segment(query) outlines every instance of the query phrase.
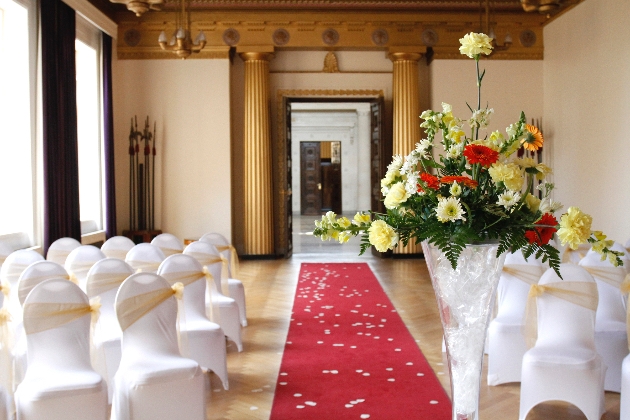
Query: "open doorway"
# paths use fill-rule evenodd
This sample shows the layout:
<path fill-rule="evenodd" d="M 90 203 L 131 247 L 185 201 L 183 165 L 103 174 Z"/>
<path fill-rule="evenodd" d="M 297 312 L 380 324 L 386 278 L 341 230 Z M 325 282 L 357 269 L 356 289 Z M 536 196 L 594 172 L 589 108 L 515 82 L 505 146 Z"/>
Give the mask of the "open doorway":
<path fill-rule="evenodd" d="M 318 216 L 332 210 L 337 214 L 342 214 L 342 176 L 341 141 L 324 141 L 318 142 L 300 141 L 300 200 L 301 206 L 300 215 Z"/>

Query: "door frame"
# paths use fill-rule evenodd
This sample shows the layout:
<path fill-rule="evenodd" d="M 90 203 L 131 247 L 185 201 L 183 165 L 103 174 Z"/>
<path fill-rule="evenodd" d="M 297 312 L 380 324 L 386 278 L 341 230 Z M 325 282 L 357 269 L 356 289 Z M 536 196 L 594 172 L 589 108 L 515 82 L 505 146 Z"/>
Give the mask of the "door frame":
<path fill-rule="evenodd" d="M 287 133 L 290 129 L 290 122 L 285 117 L 291 102 L 368 102 L 379 99 L 383 100 L 384 96 L 383 90 L 302 90 L 289 90 L 279 89 L 276 93 L 276 135 L 272 137 L 273 167 L 274 231 L 275 255 L 290 258 L 292 249 L 292 229 L 291 216 L 292 212 L 291 191 L 286 188 L 288 180 L 287 170 L 290 170 L 291 160 L 291 152 L 287 144 Z"/>

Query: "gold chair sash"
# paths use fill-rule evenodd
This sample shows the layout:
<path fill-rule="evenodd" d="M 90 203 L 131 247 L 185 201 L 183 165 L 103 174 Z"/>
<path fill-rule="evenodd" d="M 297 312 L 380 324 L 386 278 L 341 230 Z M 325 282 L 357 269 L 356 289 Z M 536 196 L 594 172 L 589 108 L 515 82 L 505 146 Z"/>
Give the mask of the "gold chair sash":
<path fill-rule="evenodd" d="M 623 283 L 625 278 L 625 269 L 621 267 L 593 266 L 581 266 L 587 271 L 594 277 L 614 287 L 621 289 Z"/>
<path fill-rule="evenodd" d="M 126 250 L 114 249 L 110 249 L 105 252 L 109 258 L 115 258 L 120 259 L 124 261 L 126 257 L 128 251 Z"/>
<path fill-rule="evenodd" d="M 206 286 L 211 291 L 211 295 L 216 293 L 216 285 L 213 277 L 206 266 L 203 266 L 203 271 L 185 271 L 174 273 L 166 273 L 161 275 L 170 282 L 180 282 L 185 286 L 186 286 L 200 280 L 206 280 Z M 219 310 L 212 305 L 212 300 L 210 300 L 209 304 L 206 305 L 206 316 L 212 321 L 219 324 Z"/>
<path fill-rule="evenodd" d="M 124 331 L 149 312 L 174 294 L 177 299 L 181 299 L 183 295 L 184 285 L 181 283 L 176 283 L 169 288 L 160 289 L 138 295 L 125 299 L 117 305 L 117 314 L 121 328 Z"/>
<path fill-rule="evenodd" d="M 545 293 L 567 301 L 585 308 L 596 311 L 598 303 L 598 297 L 597 284 L 593 282 L 578 282 L 565 280 L 544 285 L 535 284 L 531 286 L 525 311 L 525 338 L 528 348 L 534 347 L 537 337 L 537 298 Z"/>
<path fill-rule="evenodd" d="M 87 294 L 94 296 L 99 295 L 112 289 L 118 288 L 125 279 L 131 275 L 127 273 L 96 273 L 91 275 L 87 284 L 86 287 L 89 293 Z"/>
<path fill-rule="evenodd" d="M 542 267 L 534 265 L 522 264 L 511 264 L 509 265 L 504 265 L 503 272 L 509 274 L 526 283 L 530 285 L 537 284 L 543 272 Z"/>
<path fill-rule="evenodd" d="M 67 258 L 71 251 L 70 250 L 54 249 L 49 249 L 47 255 L 47 260 L 59 259 L 63 259 L 65 260 Z"/>
<path fill-rule="evenodd" d="M 73 283 L 78 284 L 78 276 L 85 277 L 87 273 L 96 262 L 75 262 L 71 264 L 68 270 L 70 275 L 70 279 Z"/>
<path fill-rule="evenodd" d="M 4 264 L 4 263 L 6 259 L 6 257 L 0 257 L 0 265 Z"/>
<path fill-rule="evenodd" d="M 164 247 L 160 247 L 160 249 L 164 254 L 167 257 L 171 255 L 178 254 L 180 254 L 184 251 L 181 249 L 170 248 Z"/>
<path fill-rule="evenodd" d="M 17 263 L 11 263 L 8 270 L 7 269 L 5 280 L 4 278 L 5 281 L 7 277 L 10 278 L 14 278 L 17 280 L 22 273 L 28 266 L 27 264 Z"/>
<path fill-rule="evenodd" d="M 237 252 L 235 248 L 231 245 L 217 245 L 215 246 L 218 251 L 221 252 L 228 250 L 230 251 L 230 270 L 232 278 L 238 278 L 237 274 L 239 261 Z"/>
<path fill-rule="evenodd" d="M 50 279 L 57 278 L 61 278 L 69 280 L 76 284 L 76 277 L 73 282 L 72 276 L 67 274 L 63 275 L 48 275 L 34 276 L 26 278 L 21 279 L 18 285 L 18 296 L 19 300 L 23 302 L 30 291 L 38 284 L 45 280 Z"/>
<path fill-rule="evenodd" d="M 226 296 L 228 296 L 228 262 L 226 258 L 222 255 L 216 256 L 212 256 L 208 254 L 196 252 L 192 252 L 188 254 L 193 257 L 203 266 L 207 266 L 221 262 L 222 263 L 221 272 L 221 277 L 220 281 L 221 285 L 221 293 Z"/>
<path fill-rule="evenodd" d="M 157 272 L 158 269 L 161 262 L 156 262 L 137 260 L 128 260 L 127 263 L 133 267 L 138 272 Z"/>
<path fill-rule="evenodd" d="M 46 303 L 38 302 L 25 304 L 23 308 L 24 316 L 24 327 L 26 334 L 31 334 L 40 332 L 55 328 L 80 318 L 91 313 L 91 323 L 94 324 L 98 318 L 101 306 L 99 298 L 90 300 L 90 304 L 76 303 Z"/>

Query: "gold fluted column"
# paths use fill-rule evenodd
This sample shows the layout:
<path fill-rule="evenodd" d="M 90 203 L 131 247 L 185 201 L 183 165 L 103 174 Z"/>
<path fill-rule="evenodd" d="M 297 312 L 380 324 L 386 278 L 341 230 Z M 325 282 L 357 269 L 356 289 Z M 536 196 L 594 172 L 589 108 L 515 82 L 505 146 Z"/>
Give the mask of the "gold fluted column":
<path fill-rule="evenodd" d="M 393 62 L 393 89 L 392 93 L 393 109 L 393 154 L 407 155 L 415 148 L 415 144 L 420 141 L 420 122 L 419 117 L 420 113 L 419 102 L 419 76 L 418 63 L 424 51 L 409 51 L 402 48 L 398 49 L 390 49 L 389 57 Z M 401 244 L 394 250 L 394 254 L 418 254 L 422 252 L 421 246 L 410 243 L 404 249 Z"/>
<path fill-rule="evenodd" d="M 244 52 L 240 53 L 245 65 L 245 93 L 244 138 L 244 190 L 245 200 L 244 255 L 274 255 L 272 164 L 272 150 L 269 107 L 269 62 L 273 57 L 273 53 L 267 52 Z"/>

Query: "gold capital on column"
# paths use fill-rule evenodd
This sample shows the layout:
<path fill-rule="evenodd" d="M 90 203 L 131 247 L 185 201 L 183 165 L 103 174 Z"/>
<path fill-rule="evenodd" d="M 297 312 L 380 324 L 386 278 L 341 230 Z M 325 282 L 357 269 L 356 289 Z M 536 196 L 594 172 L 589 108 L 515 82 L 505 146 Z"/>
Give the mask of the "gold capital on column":
<path fill-rule="evenodd" d="M 273 53 L 252 51 L 239 53 L 245 64 L 245 96 L 244 137 L 245 172 L 244 176 L 245 186 L 245 212 L 244 241 L 245 255 L 274 255 L 273 226 L 273 216 L 272 153 L 269 106 L 269 62 L 273 57 Z"/>
<path fill-rule="evenodd" d="M 415 148 L 415 144 L 420 141 L 419 98 L 419 76 L 418 63 L 424 51 L 410 51 L 403 46 L 398 49 L 390 48 L 389 58 L 393 61 L 393 88 L 392 92 L 393 110 L 393 153 L 406 156 Z M 398 254 L 416 254 L 422 252 L 420 247 L 411 241 L 404 249 L 401 242 L 394 252 Z"/>

